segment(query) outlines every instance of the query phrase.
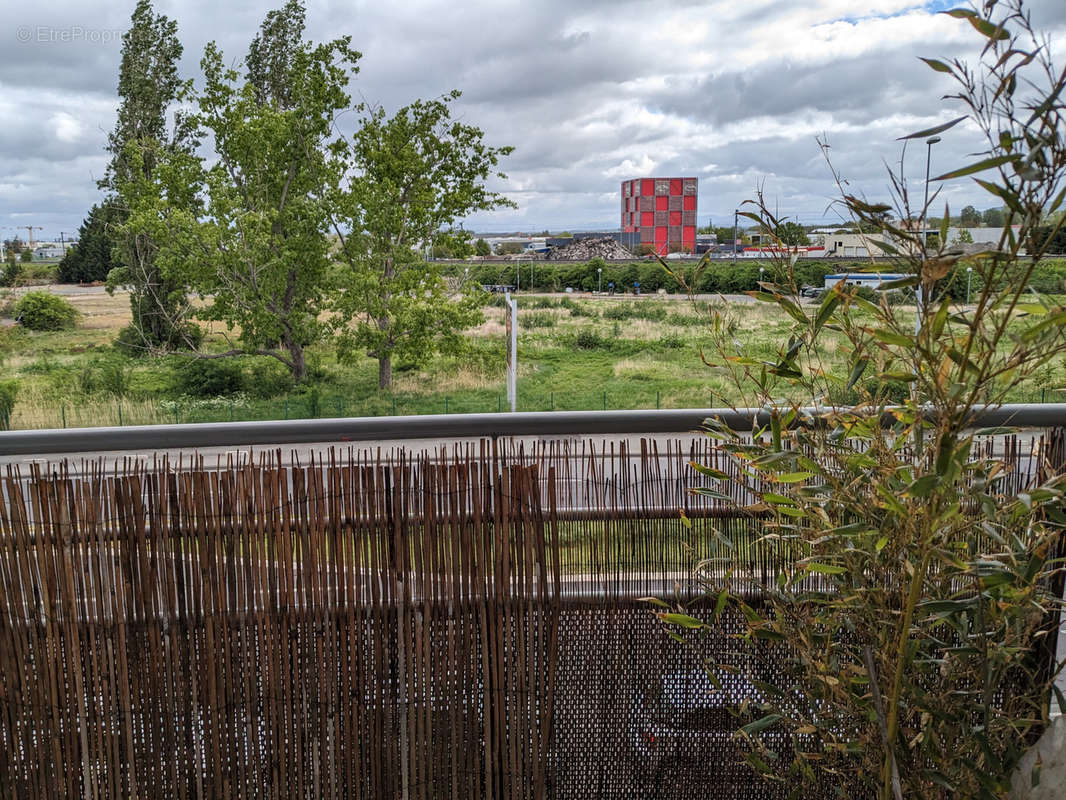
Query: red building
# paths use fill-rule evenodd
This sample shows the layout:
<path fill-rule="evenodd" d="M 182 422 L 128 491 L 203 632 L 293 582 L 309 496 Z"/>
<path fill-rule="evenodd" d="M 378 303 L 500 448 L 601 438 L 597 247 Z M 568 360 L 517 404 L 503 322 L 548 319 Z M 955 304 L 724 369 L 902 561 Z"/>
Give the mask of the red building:
<path fill-rule="evenodd" d="M 621 185 L 621 229 L 623 233 L 634 234 L 633 240 L 640 245 L 650 245 L 660 254 L 681 251 L 692 251 L 695 246 L 697 202 L 697 177 L 679 178 L 643 178 L 624 181 Z"/>

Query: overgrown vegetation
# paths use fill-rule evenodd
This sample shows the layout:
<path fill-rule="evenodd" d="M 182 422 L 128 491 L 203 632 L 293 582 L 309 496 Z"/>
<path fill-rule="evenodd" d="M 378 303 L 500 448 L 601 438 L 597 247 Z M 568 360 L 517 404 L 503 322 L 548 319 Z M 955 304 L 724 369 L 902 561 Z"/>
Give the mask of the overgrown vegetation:
<path fill-rule="evenodd" d="M 889 222 L 887 211 L 908 222 L 925 216 L 899 173 L 891 173 L 895 205 L 873 204 L 842 186 L 841 205 L 861 224 L 891 233 L 901 284 L 923 293 L 916 332 L 914 313 L 837 288 L 811 312 L 791 299 L 796 277 L 792 258 L 778 259 L 758 297 L 794 322 L 770 358 L 735 338 L 736 322 L 716 313 L 713 369 L 735 386 L 740 403 L 764 410 L 752 441 L 708 420 L 722 454 L 742 466 L 749 498 L 771 514 L 764 541 L 777 552 L 776 574 L 765 582 L 739 563 L 724 582 L 707 583 L 718 601 L 707 618 L 663 615 L 668 624 L 697 634 L 731 604 L 742 612 L 740 636 L 788 667 L 769 681 L 742 662 L 714 664 L 712 673 L 741 671 L 761 688 L 757 719 L 739 729 L 752 769 L 801 797 L 808 782 L 825 779 L 851 793 L 888 798 L 1005 797 L 1013 767 L 1048 722 L 1050 700 L 1066 711 L 1066 698 L 1053 689 L 1055 644 L 1062 604 L 1066 512 L 1062 449 L 1039 452 L 1040 476 L 1032 486 L 1013 485 L 999 455 L 974 448 L 982 406 L 996 406 L 1066 354 L 1066 307 L 1028 291 L 1034 264 L 1018 254 L 1042 219 L 1060 209 L 1066 196 L 1065 73 L 1056 68 L 1043 38 L 1033 30 L 1019 1 L 948 12 L 976 30 L 984 46 L 978 65 L 925 59 L 932 68 L 956 79 L 956 99 L 986 137 L 986 150 L 936 181 L 969 177 L 1006 204 L 1006 228 L 997 250 L 962 258 L 943 244 L 928 250 L 914 227 Z M 966 266 L 981 283 L 970 304 L 957 303 L 949 286 Z M 770 231 L 780 224 L 759 197 L 748 214 Z M 847 404 L 808 417 L 799 405 L 823 404 L 850 392 Z M 844 362 L 828 370 L 821 359 L 826 343 L 835 340 Z M 950 123 L 908 137 L 949 136 Z M 736 491 L 701 489 L 729 504 Z M 714 482 L 725 474 L 698 465 Z M 803 404 L 780 399 L 798 390 Z"/>
<path fill-rule="evenodd" d="M 38 331 L 56 331 L 74 328 L 78 314 L 76 309 L 64 298 L 46 291 L 42 290 L 27 292 L 15 304 L 13 310 L 19 323 L 29 330 Z"/>

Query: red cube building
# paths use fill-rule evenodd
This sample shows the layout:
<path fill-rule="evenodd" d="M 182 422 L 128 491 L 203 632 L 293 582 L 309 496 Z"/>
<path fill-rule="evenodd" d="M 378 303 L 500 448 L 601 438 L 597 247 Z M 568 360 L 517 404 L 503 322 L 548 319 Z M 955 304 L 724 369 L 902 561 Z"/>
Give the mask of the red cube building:
<path fill-rule="evenodd" d="M 651 245 L 655 252 L 662 254 L 680 251 L 692 252 L 695 246 L 697 202 L 697 178 L 693 177 L 678 178 L 643 178 L 624 181 L 621 185 L 621 229 L 623 233 L 634 234 L 633 239 L 643 245 Z"/>

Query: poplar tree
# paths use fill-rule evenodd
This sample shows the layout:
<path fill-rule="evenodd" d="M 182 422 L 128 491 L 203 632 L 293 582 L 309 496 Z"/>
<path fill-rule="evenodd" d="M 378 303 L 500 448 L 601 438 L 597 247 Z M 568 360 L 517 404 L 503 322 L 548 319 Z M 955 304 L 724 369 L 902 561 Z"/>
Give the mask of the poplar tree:
<path fill-rule="evenodd" d="M 116 227 L 116 256 L 121 265 L 108 276 L 109 290 L 125 285 L 130 291 L 132 323 L 121 338 L 127 345 L 147 351 L 172 349 L 190 345 L 197 332 L 185 322 L 189 310 L 185 282 L 180 274 L 162 270 L 158 262 L 160 242 L 129 210 L 139 195 L 156 180 L 160 162 L 175 156 L 190 158 L 197 144 L 194 128 L 176 106 L 188 95 L 191 85 L 180 78 L 178 64 L 183 51 L 177 33 L 177 22 L 153 11 L 151 0 L 139 0 L 131 18 L 131 26 L 124 35 L 118 89 L 120 100 L 115 128 L 109 136 L 108 145 L 111 161 L 100 187 L 116 194 L 124 221 Z"/>

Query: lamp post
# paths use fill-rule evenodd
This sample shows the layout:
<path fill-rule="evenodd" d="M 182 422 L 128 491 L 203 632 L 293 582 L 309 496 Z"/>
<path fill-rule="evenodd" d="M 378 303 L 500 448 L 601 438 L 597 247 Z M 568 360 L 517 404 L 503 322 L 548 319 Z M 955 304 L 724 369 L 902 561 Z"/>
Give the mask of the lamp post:
<path fill-rule="evenodd" d="M 931 153 L 932 146 L 942 140 L 939 136 L 933 136 L 926 140 L 927 148 L 927 156 L 923 204 L 921 218 L 921 233 L 922 257 L 924 261 L 927 245 L 926 218 L 928 202 Z M 916 338 L 920 330 L 923 298 L 921 281 L 920 279 L 916 291 L 916 315 L 915 330 Z"/>
<path fill-rule="evenodd" d="M 971 287 L 972 273 L 973 269 L 972 266 L 967 266 L 967 304 L 971 303 Z"/>
<path fill-rule="evenodd" d="M 929 186 L 929 180 L 931 153 L 931 147 L 942 140 L 939 136 L 933 136 L 926 140 L 927 148 L 927 156 L 923 205 L 921 221 L 922 229 L 922 235 L 923 257 L 925 248 L 927 244 L 926 223 L 926 218 L 928 202 Z"/>
<path fill-rule="evenodd" d="M 759 276 L 760 288 L 763 281 L 764 274 L 765 270 L 765 266 L 760 266 L 759 269 Z"/>
<path fill-rule="evenodd" d="M 602 267 L 597 267 L 598 279 L 598 285 L 597 292 L 598 294 L 602 293 Z"/>
<path fill-rule="evenodd" d="M 733 249 L 733 265 L 735 266 L 737 262 L 737 253 L 736 255 L 738 224 L 738 210 L 735 209 L 734 214 L 734 226 Z"/>

